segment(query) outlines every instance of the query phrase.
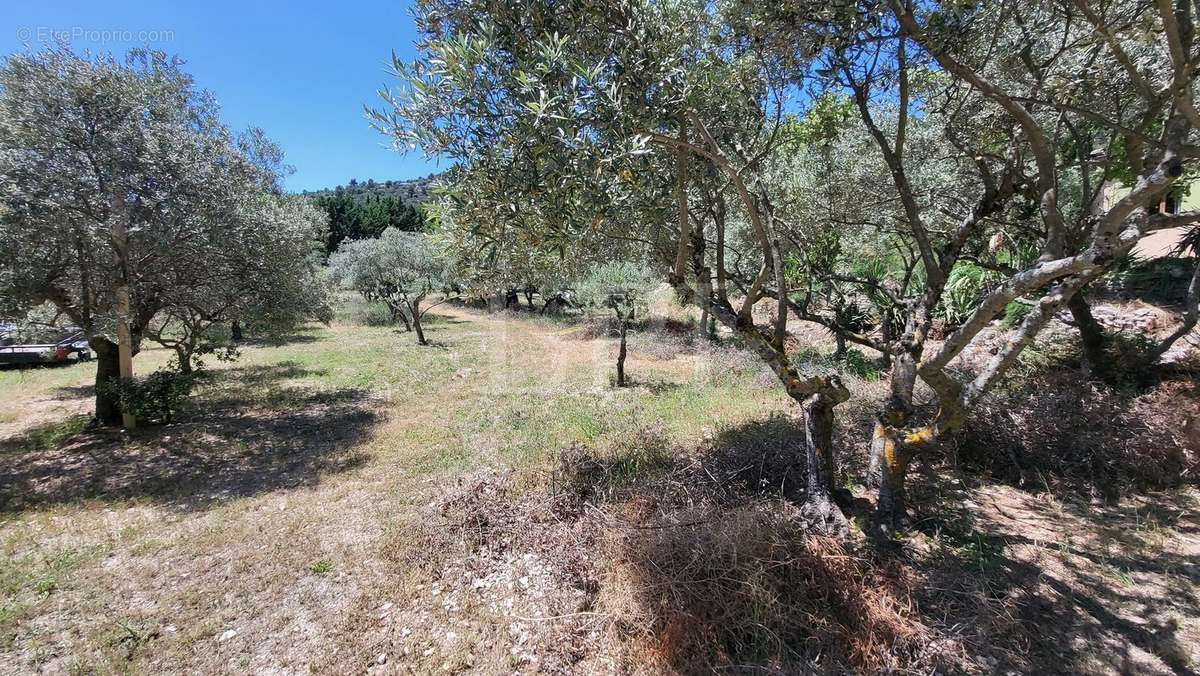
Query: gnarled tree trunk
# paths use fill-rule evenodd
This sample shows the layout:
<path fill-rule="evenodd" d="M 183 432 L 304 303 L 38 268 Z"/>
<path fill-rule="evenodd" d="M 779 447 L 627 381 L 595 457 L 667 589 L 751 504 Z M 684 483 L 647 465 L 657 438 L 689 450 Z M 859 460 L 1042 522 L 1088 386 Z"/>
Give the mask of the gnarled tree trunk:
<path fill-rule="evenodd" d="M 867 485 L 878 489 L 882 484 L 885 460 L 884 456 L 889 435 L 889 429 L 897 429 L 903 427 L 912 415 L 912 401 L 916 378 L 916 358 L 908 353 L 896 356 L 893 362 L 890 383 L 891 394 L 883 410 L 877 418 L 870 448 L 867 477 Z"/>
<path fill-rule="evenodd" d="M 883 530 L 894 530 L 903 526 L 907 518 L 905 504 L 905 482 L 908 469 L 913 456 L 913 449 L 905 439 L 899 437 L 895 430 L 890 429 L 885 432 L 881 452 L 879 489 L 876 510 L 876 523 Z"/>
<path fill-rule="evenodd" d="M 175 348 L 176 355 L 179 367 L 181 373 L 186 374 L 191 374 L 194 370 L 192 356 L 194 349 L 182 344 L 178 344 Z"/>
<path fill-rule="evenodd" d="M 911 450 L 902 438 L 902 430 L 912 416 L 912 402 L 916 379 L 916 357 L 911 353 L 902 353 L 893 360 L 890 382 L 891 394 L 887 403 L 876 422 L 871 444 L 867 478 L 868 485 L 878 489 L 876 512 L 876 524 L 886 529 L 895 529 L 905 521 L 904 485 L 911 454 Z"/>
<path fill-rule="evenodd" d="M 410 303 L 410 307 L 412 316 L 412 328 L 416 332 L 418 344 L 423 345 L 428 345 L 423 330 L 421 322 L 421 313 L 419 309 L 420 300 L 415 300 Z"/>
<path fill-rule="evenodd" d="M 819 391 L 802 402 L 805 418 L 805 432 L 807 475 L 807 493 L 802 512 L 809 527 L 820 532 L 833 535 L 846 535 L 849 531 L 848 522 L 833 498 L 836 489 L 837 471 L 832 445 L 835 401 Z"/>
<path fill-rule="evenodd" d="M 391 320 L 394 325 L 398 321 L 402 323 L 406 332 L 412 330 L 412 325 L 402 303 L 388 304 Z"/>

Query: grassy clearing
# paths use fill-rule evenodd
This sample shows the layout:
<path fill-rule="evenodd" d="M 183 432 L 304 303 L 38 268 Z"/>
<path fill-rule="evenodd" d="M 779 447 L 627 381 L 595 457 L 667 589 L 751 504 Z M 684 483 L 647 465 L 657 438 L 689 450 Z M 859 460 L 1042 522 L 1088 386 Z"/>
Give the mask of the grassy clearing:
<path fill-rule="evenodd" d="M 392 573 L 380 574 L 374 543 L 393 520 L 434 494 L 441 483 L 482 466 L 513 468 L 533 476 L 563 447 L 576 442 L 607 449 L 638 427 L 662 419 L 678 444 L 760 411 L 760 401 L 786 408 L 785 400 L 747 380 L 710 388 L 689 357 L 630 361 L 631 372 L 650 382 L 689 380 L 676 386 L 615 391 L 607 385 L 611 346 L 605 341 L 564 339 L 560 321 L 525 318 L 491 318 L 453 309 L 428 323 L 434 346 L 420 349 L 408 333 L 357 324 L 353 304 L 329 327 L 313 327 L 275 344 L 249 345 L 235 364 L 216 364 L 177 423 L 124 436 L 117 432 L 80 435 L 89 401 L 90 364 L 1 374 L 0 397 L 21 403 L 5 448 L 4 553 L 12 579 L 4 584 L 5 611 L 0 623 L 10 656 L 31 667 L 55 669 L 72 663 L 110 669 L 171 664 L 207 640 L 220 644 L 209 665 L 230 664 L 227 646 L 252 647 L 255 634 L 279 631 L 266 616 L 256 627 L 236 626 L 237 636 L 217 641 L 240 618 L 259 617 L 264 605 L 296 603 L 308 613 L 304 626 L 338 619 L 340 599 L 379 592 L 397 583 Z M 58 551 L 91 551 L 102 544 L 108 554 L 70 557 L 71 566 L 57 566 L 53 585 L 36 584 Z M 138 371 L 150 370 L 168 358 L 161 350 L 146 350 L 136 361 Z M 295 645 L 271 654 L 315 660 L 321 640 L 296 652 Z M 118 629 L 120 651 L 112 646 L 113 612 L 142 630 Z"/>
<path fill-rule="evenodd" d="M 1190 488 L 1139 503 L 1104 506 L 1048 498 L 921 468 L 915 487 L 941 496 L 912 537 L 912 560 L 898 564 L 802 538 L 787 515 L 801 482 L 792 407 L 752 358 L 729 346 L 696 345 L 664 324 L 648 326 L 631 338 L 631 388 L 611 388 L 615 340 L 576 323 L 523 313 L 490 315 L 445 305 L 429 323 L 430 348 L 393 328 L 362 324 L 369 309 L 350 301 L 330 327 L 311 327 L 275 344 L 248 344 L 235 364 L 212 364 L 190 407 L 171 425 L 126 433 L 84 430 L 92 365 L 0 372 L 0 399 L 15 402 L 0 434 L 0 672 L 453 672 L 687 670 L 733 658 L 766 664 L 983 670 L 1049 665 L 1037 604 L 1058 604 L 1049 618 L 1085 639 L 1067 639 L 1071 663 L 1104 672 L 1114 645 L 1150 671 L 1194 658 L 1176 648 L 1197 635 L 1194 568 L 1195 501 Z M 883 384 L 850 378 L 857 393 L 839 435 L 851 456 Z M 162 350 L 146 350 L 135 366 L 144 373 L 167 359 Z M 1161 603 L 1146 605 L 1111 590 L 1137 587 Z"/>

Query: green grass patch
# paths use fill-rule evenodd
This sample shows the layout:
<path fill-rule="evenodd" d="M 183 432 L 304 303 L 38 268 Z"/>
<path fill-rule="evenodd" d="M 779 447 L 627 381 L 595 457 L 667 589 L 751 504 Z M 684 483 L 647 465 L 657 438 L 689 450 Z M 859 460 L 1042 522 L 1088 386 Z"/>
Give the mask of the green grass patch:
<path fill-rule="evenodd" d="M 85 429 L 91 420 L 90 416 L 84 415 L 75 415 L 64 419 L 50 422 L 33 428 L 14 438 L 0 442 L 0 451 L 17 452 L 37 452 L 56 448 Z"/>

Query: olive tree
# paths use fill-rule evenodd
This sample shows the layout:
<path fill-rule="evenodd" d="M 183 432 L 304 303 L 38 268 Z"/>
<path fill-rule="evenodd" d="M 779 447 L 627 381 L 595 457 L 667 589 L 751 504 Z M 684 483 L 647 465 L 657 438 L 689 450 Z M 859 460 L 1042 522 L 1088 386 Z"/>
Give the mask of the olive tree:
<path fill-rule="evenodd" d="M 423 303 L 430 294 L 447 289 L 448 271 L 442 252 L 426 234 L 401 231 L 394 228 L 387 228 L 377 238 L 345 241 L 330 259 L 330 267 L 335 279 L 345 287 L 357 291 L 367 300 L 384 302 L 395 317 L 404 317 L 414 331 L 419 345 L 428 345 L 421 322 L 426 311 L 450 298 L 449 292 L 441 301 L 422 307 Z"/>
<path fill-rule="evenodd" d="M 807 3 L 542 3 L 516 8 L 491 3 L 426 0 L 418 4 L 421 59 L 395 67 L 402 83 L 373 118 L 402 147 L 416 145 L 504 177 L 475 196 L 476 208 L 541 218 L 515 218 L 527 247 L 636 241 L 685 299 L 711 314 L 766 362 L 807 416 L 811 515 L 837 529 L 845 523 L 828 499 L 835 475 L 830 448 L 835 407 L 849 395 L 835 374 L 800 369 L 787 348 L 788 319 L 816 321 L 845 340 L 875 347 L 892 362 L 890 391 L 870 442 L 880 521 L 889 526 L 902 518 L 904 477 L 911 459 L 952 434 L 1060 308 L 1076 309 L 1079 291 L 1108 271 L 1144 234 L 1193 218 L 1156 215 L 1151 207 L 1196 160 L 1191 6 L 1185 0 L 1097 5 L 1084 0 L 1054 3 Z M 788 144 L 808 143 L 807 161 L 820 162 L 821 149 L 789 132 L 790 118 L 833 113 L 847 133 L 830 141 L 850 165 L 828 162 L 807 185 L 788 185 Z M 977 370 L 963 373 L 950 365 L 1007 305 L 1021 299 L 1033 307 L 999 353 Z M 943 311 L 970 265 L 997 275 L 988 289 L 959 308 L 957 326 L 940 345 L 928 342 L 935 314 Z M 897 263 L 891 271 L 852 266 L 849 253 L 866 239 Z M 918 378 L 934 390 L 939 410 L 927 415 L 912 402 Z M 1108 205 L 1097 197 L 1116 180 L 1129 185 L 1129 191 Z M 849 301 L 871 298 L 878 318 L 869 322 Z M 765 322 L 753 310 L 761 301 L 773 306 Z M 829 97 L 846 104 L 821 112 Z"/>
<path fill-rule="evenodd" d="M 763 179 L 764 160 L 784 141 L 778 132 L 790 104 L 778 62 L 748 48 L 726 28 L 720 7 L 702 1 L 663 4 L 628 1 L 598 6 L 587 3 L 538 3 L 536 8 L 499 7 L 483 2 L 454 3 L 430 0 L 418 4 L 422 57 L 412 64 L 395 63 L 401 86 L 385 93 L 386 109 L 372 112 L 376 125 L 402 148 L 418 145 L 428 152 L 449 155 L 496 178 L 497 189 L 477 193 L 475 206 L 521 228 L 524 247 L 569 247 L 567 258 L 628 246 L 633 256 L 648 256 L 684 299 L 731 330 L 769 366 L 806 415 L 810 486 L 806 511 L 817 526 L 843 532 L 847 522 L 831 500 L 837 479 L 832 457 L 832 408 L 850 396 L 835 373 L 801 371 L 785 341 L 788 312 L 785 295 L 777 292 L 786 266 L 769 186 Z M 774 290 L 775 315 L 765 324 L 752 310 Z M 726 257 L 735 238 L 749 245 L 732 260 Z M 490 215 L 485 212 L 474 222 L 486 224 Z M 693 204 L 693 194 L 708 195 Z"/>
<path fill-rule="evenodd" d="M 327 215 L 300 198 L 263 192 L 247 196 L 228 217 L 238 225 L 228 229 L 225 253 L 218 257 L 195 262 L 204 268 L 193 272 L 182 266 L 172 272 L 181 275 L 180 283 L 169 286 L 167 305 L 145 329 L 144 337 L 175 351 L 180 370 L 191 373 L 196 357 L 214 353 L 224 358 L 234 355 L 236 336 L 224 327 L 237 322 L 241 329 L 266 337 L 280 336 L 306 320 L 332 321 L 332 308 L 324 281 L 319 276 L 320 242 L 327 228 Z"/>
<path fill-rule="evenodd" d="M 1092 362 L 1101 362 L 1089 333 L 1096 329 L 1081 291 L 1109 271 L 1144 236 L 1160 228 L 1197 219 L 1195 214 L 1168 218 L 1155 212 L 1159 199 L 1197 158 L 1192 144 L 1197 122 L 1190 79 L 1199 55 L 1192 44 L 1192 7 L 1185 2 L 1095 4 L 1085 1 L 966 6 L 956 3 L 911 4 L 888 0 L 881 13 L 849 8 L 834 18 L 815 4 L 806 8 L 808 19 L 776 16 L 786 35 L 800 28 L 838 36 L 825 47 L 819 69 L 805 72 L 854 101 L 858 128 L 875 146 L 870 151 L 880 179 L 864 184 L 855 201 L 897 205 L 859 218 L 868 228 L 896 239 L 908 254 L 900 275 L 889 282 L 842 268 L 825 271 L 869 294 L 883 294 L 894 312 L 893 329 L 859 337 L 892 357 L 891 395 L 881 411 L 872 442 L 871 479 L 878 484 L 881 522 L 902 519 L 904 477 L 909 461 L 955 431 L 1049 321 L 1063 308 L 1075 315 Z M 989 362 L 964 374 L 950 365 L 1010 303 L 1024 299 L 1032 308 Z M 993 277 L 986 291 L 971 298 L 944 342 L 928 345 L 933 316 L 954 298 L 955 282 L 973 267 Z M 935 391 L 938 409 L 931 417 L 915 415 L 912 390 L 918 377 Z M 1106 192 L 1117 181 L 1130 186 L 1125 196 L 1106 202 Z"/>
<path fill-rule="evenodd" d="M 619 349 L 616 363 L 617 385 L 622 388 L 626 385 L 625 362 L 627 354 L 627 332 L 636 319 L 639 312 L 646 312 L 648 295 L 656 285 L 650 273 L 638 264 L 618 261 L 606 263 L 593 268 L 575 285 L 580 302 L 588 306 L 611 310 L 615 317 L 619 334 Z"/>
<path fill-rule="evenodd" d="M 195 88 L 179 61 L 157 51 L 132 50 L 124 61 L 105 55 L 83 57 L 61 48 L 34 53 L 9 55 L 0 70 L 0 236 L 6 244 L 0 251 L 0 296 L 8 312 L 49 301 L 85 331 L 97 357 L 96 418 L 110 424 L 121 418 L 113 384 L 119 377 L 117 342 L 119 296 L 128 293 L 130 310 L 126 320 L 135 352 L 152 321 L 164 311 L 181 308 L 196 289 L 205 289 L 214 274 L 221 274 L 231 257 L 257 255 L 253 233 L 271 225 L 262 220 L 240 217 L 241 205 L 277 188 L 279 167 L 241 144 L 220 121 L 213 97 Z M 268 267 L 279 262 L 257 261 Z"/>

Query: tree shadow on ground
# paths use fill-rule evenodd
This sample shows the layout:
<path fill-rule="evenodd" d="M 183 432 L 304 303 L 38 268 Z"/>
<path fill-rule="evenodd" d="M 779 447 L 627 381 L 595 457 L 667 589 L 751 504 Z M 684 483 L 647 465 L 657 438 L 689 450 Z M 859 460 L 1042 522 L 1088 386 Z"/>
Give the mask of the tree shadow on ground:
<path fill-rule="evenodd" d="M 1152 546 L 1141 533 L 1163 527 L 1171 538 L 1196 527 L 1194 505 L 1185 494 L 1128 495 L 1120 507 L 1068 501 L 1057 507 L 1042 506 L 1039 495 L 979 482 L 976 476 L 948 476 L 945 466 L 919 465 L 910 482 L 915 526 L 899 547 L 881 547 L 870 537 L 832 544 L 805 531 L 799 507 L 804 495 L 803 427 L 791 416 L 777 415 L 720 431 L 698 449 L 656 449 L 655 435 L 644 430 L 617 455 L 574 457 L 575 498 L 593 506 L 568 509 L 567 513 L 602 514 L 607 543 L 596 578 L 618 585 L 601 592 L 607 610 L 622 618 L 617 627 L 663 670 L 789 673 L 857 672 L 986 673 L 1193 673 L 1188 632 L 1179 619 L 1200 617 L 1200 555 Z M 1019 506 L 1006 517 L 989 490 Z M 865 498 L 850 509 L 848 516 L 867 516 Z M 1028 520 L 1035 519 L 1048 530 L 1040 534 Z"/>
<path fill-rule="evenodd" d="M 95 393 L 95 388 L 94 383 L 79 385 L 58 387 L 53 390 L 56 399 L 91 398 Z"/>
<path fill-rule="evenodd" d="M 327 337 L 307 332 L 297 332 L 276 336 L 258 336 L 246 337 L 235 342 L 235 347 L 278 347 L 288 345 L 310 344 L 327 340 Z"/>
<path fill-rule="evenodd" d="M 47 432 L 39 428 L 0 443 L 0 511 L 12 512 L 90 500 L 148 500 L 170 503 L 184 509 L 202 509 L 217 501 L 280 489 L 315 485 L 326 475 L 348 471 L 364 464 L 368 456 L 358 447 L 382 418 L 367 390 L 351 388 L 319 390 L 289 386 L 283 381 L 321 374 L 291 362 L 276 365 L 229 368 L 210 374 L 191 404 L 172 424 L 139 429 L 131 433 L 109 429 L 80 432 L 53 448 L 35 440 Z"/>
<path fill-rule="evenodd" d="M 1103 505 L 1068 500 L 1055 510 L 1007 510 L 968 481 L 926 478 L 912 486 L 923 511 L 916 524 L 930 550 L 910 562 L 921 583 L 914 586 L 915 599 L 926 621 L 943 632 L 961 626 L 974 626 L 971 657 L 998 670 L 1045 673 L 1156 673 L 1195 674 L 1185 638 L 1180 636 L 1179 618 L 1200 616 L 1200 555 L 1170 552 L 1138 540 L 1147 519 L 1166 518 L 1170 529 L 1184 525 L 1177 518 L 1193 509 L 1190 498 L 1178 493 L 1147 494 L 1131 504 Z M 1039 498 L 1015 490 L 1000 494 L 1010 501 L 1036 502 Z"/>
<path fill-rule="evenodd" d="M 790 416 L 775 414 L 766 418 L 723 430 L 716 436 L 702 457 L 708 473 L 712 473 L 727 495 L 747 497 L 778 496 L 795 501 L 803 500 L 807 473 L 805 464 L 804 429 L 801 422 Z"/>
<path fill-rule="evenodd" d="M 23 364 L 0 364 L 0 371 L 20 371 L 40 369 L 60 369 L 74 367 L 88 362 L 75 358 L 70 358 L 59 361 L 39 362 Z"/>
<path fill-rule="evenodd" d="M 783 498 L 796 501 L 803 500 L 805 474 L 802 441 L 803 428 L 794 420 L 781 414 L 724 430 L 695 449 L 679 449 L 665 434 L 660 424 L 647 425 L 634 430 L 613 447 L 599 450 L 583 445 L 572 445 L 559 453 L 556 484 L 582 500 L 614 503 L 637 497 L 667 511 L 685 505 L 732 506 L 763 498 Z"/>

